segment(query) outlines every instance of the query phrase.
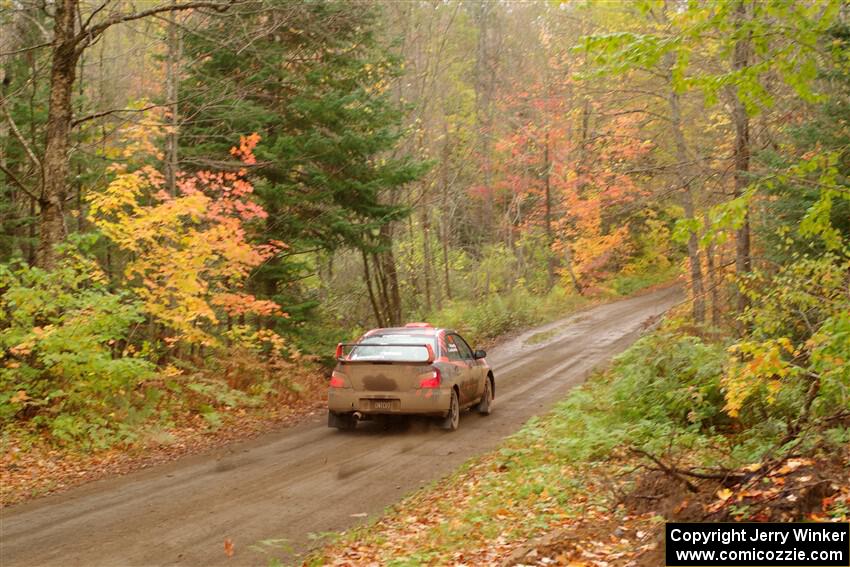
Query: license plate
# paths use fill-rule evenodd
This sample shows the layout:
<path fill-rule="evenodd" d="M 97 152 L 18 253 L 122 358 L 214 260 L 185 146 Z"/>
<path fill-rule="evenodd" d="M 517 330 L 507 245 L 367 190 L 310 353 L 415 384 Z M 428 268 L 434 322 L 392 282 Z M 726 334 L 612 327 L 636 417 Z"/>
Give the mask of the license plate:
<path fill-rule="evenodd" d="M 373 403 L 373 409 L 380 410 L 393 410 L 393 400 L 373 400 L 372 405 Z"/>

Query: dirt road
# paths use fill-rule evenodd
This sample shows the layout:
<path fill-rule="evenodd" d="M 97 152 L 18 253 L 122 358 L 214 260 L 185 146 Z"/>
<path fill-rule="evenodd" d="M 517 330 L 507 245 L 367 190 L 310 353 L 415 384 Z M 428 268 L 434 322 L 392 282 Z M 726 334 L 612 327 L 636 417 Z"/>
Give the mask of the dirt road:
<path fill-rule="evenodd" d="M 497 379 L 496 411 L 488 417 L 464 413 L 458 432 L 448 433 L 419 422 L 387 430 L 372 423 L 361 424 L 355 432 L 341 433 L 326 427 L 324 414 L 296 427 L 204 455 L 195 456 L 119 478 L 97 482 L 63 493 L 0 511 L 0 565 L 4 567 L 42 565 L 69 567 L 164 565 L 266 565 L 269 557 L 262 548 L 281 558 L 285 547 L 298 554 L 315 543 L 310 535 L 347 528 L 367 520 L 409 492 L 451 471 L 471 456 L 491 448 L 532 416 L 546 411 L 595 366 L 606 361 L 636 339 L 644 323 L 682 299 L 680 288 L 670 288 L 634 298 L 597 307 L 526 333 L 492 350 L 488 358 Z M 222 549 L 226 537 L 235 543 L 235 555 L 228 559 Z"/>

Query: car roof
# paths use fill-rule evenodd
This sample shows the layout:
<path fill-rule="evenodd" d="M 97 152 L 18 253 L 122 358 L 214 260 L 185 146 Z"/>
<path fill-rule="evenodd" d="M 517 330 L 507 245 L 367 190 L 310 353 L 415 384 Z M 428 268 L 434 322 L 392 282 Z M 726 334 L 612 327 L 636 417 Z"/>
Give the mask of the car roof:
<path fill-rule="evenodd" d="M 387 328 L 379 328 L 373 329 L 364 334 L 364 336 L 399 334 L 412 335 L 435 336 L 444 330 L 446 333 L 454 332 L 447 329 L 432 327 L 389 327 Z"/>

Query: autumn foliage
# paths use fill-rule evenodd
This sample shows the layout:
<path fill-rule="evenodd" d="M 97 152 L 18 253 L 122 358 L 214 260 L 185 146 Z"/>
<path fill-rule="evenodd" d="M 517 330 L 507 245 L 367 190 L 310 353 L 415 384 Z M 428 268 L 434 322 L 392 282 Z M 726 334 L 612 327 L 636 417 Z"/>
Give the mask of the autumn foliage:
<path fill-rule="evenodd" d="M 98 230 L 94 237 L 64 244 L 61 267 L 50 272 L 24 266 L 0 270 L 0 284 L 4 289 L 0 310 L 13 323 L 0 332 L 3 349 L 2 391 L 0 416 L 34 432 L 47 430 L 56 440 L 96 447 L 137 436 L 139 426 L 157 412 L 168 412 L 183 404 L 199 407 L 213 426 L 221 422 L 214 407 L 251 404 L 289 379 L 277 374 L 287 366 L 286 357 L 297 354 L 277 332 L 258 326 L 263 318 L 287 316 L 276 302 L 256 298 L 247 287 L 252 271 L 287 247 L 281 242 L 254 243 L 252 226 L 268 215 L 255 201 L 247 167 L 256 161 L 252 153 L 260 138 L 255 135 L 243 137 L 232 153 L 243 166 L 224 172 L 203 171 L 179 174 L 175 195 L 166 192 L 163 175 L 150 163 L 150 139 L 156 128 L 128 131 L 122 159 L 110 168 L 112 179 L 104 188 L 90 193 L 88 219 Z M 243 358 L 252 358 L 254 381 L 222 381 L 206 375 L 207 371 L 224 370 L 231 364 L 244 368 Z M 119 279 L 111 279 L 101 264 L 105 250 L 110 262 L 124 266 Z"/>
<path fill-rule="evenodd" d="M 633 116 L 618 117 L 599 125 L 592 137 L 581 133 L 582 111 L 569 107 L 566 91 L 576 86 L 570 81 L 559 83 L 557 92 L 543 84 L 536 84 L 518 94 L 508 94 L 501 102 L 503 112 L 516 116 L 515 126 L 493 144 L 497 155 L 492 187 L 475 187 L 471 193 L 478 199 L 493 199 L 504 213 L 504 230 L 511 232 L 517 240 L 528 234 L 544 234 L 547 241 L 547 254 L 564 286 L 582 293 L 621 271 L 644 252 L 637 236 L 647 231 L 638 212 L 653 195 L 638 175 L 631 173 L 651 158 L 655 144 L 640 131 L 639 119 Z M 663 249 L 654 251 L 664 253 L 665 242 L 657 242 Z"/>
<path fill-rule="evenodd" d="M 129 172 L 125 166 L 114 166 L 115 179 L 103 191 L 90 194 L 89 219 L 129 257 L 123 274 L 144 303 L 147 312 L 158 321 L 177 333 L 176 338 L 209 346 L 215 344 L 215 338 L 207 329 L 220 323 L 220 313 L 228 317 L 251 315 L 282 315 L 278 305 L 268 300 L 259 300 L 241 289 L 252 270 L 286 247 L 277 241 L 259 245 L 249 242 L 246 224 L 268 216 L 261 206 L 251 200 L 253 189 L 244 167 L 235 172 L 199 172 L 179 177 L 176 196 L 164 191 L 164 178 L 149 165 Z M 242 137 L 241 144 L 230 152 L 247 166 L 256 162 L 252 151 L 260 139 L 257 135 Z"/>

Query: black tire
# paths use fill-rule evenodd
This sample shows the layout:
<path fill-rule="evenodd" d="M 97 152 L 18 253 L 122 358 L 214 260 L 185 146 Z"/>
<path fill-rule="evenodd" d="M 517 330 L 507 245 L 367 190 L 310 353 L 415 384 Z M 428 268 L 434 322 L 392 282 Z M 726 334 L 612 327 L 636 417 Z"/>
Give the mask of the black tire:
<path fill-rule="evenodd" d="M 457 430 L 459 426 L 459 421 L 460 409 L 458 396 L 456 391 L 453 388 L 452 392 L 450 406 L 447 416 L 442 420 L 441 427 L 446 430 L 451 431 Z"/>
<path fill-rule="evenodd" d="M 341 431 L 350 431 L 355 429 L 357 424 L 357 420 L 353 414 L 338 414 L 328 411 L 328 426 L 336 428 Z"/>
<path fill-rule="evenodd" d="M 483 415 L 489 415 L 492 413 L 494 405 L 494 399 L 492 385 L 490 377 L 488 376 L 485 382 L 485 390 L 481 400 L 478 404 L 476 408 L 478 412 Z"/>

